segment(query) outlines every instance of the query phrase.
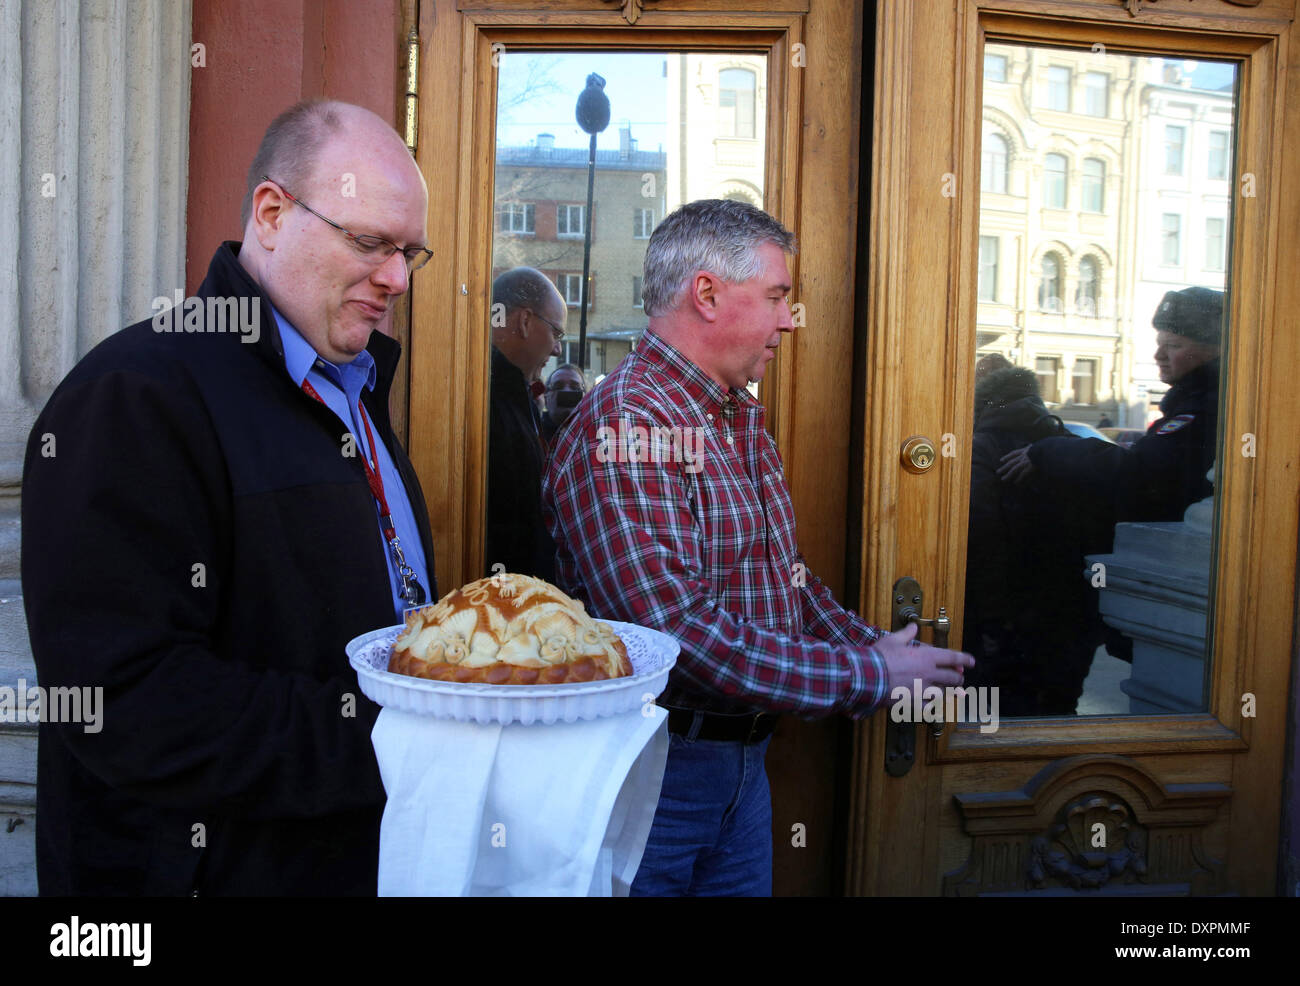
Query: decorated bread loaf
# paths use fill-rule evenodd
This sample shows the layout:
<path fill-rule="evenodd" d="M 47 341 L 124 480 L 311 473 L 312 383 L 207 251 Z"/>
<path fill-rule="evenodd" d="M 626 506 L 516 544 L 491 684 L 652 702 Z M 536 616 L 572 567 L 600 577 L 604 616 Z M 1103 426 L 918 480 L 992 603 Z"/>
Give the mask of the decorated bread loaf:
<path fill-rule="evenodd" d="M 590 681 L 627 676 L 633 673 L 624 645 L 609 625 L 588 617 L 582 605 L 546 581 L 522 575 L 502 573 L 473 582 L 444 596 L 438 603 L 408 612 L 404 631 L 395 642 L 388 669 L 393 672 L 442 681 L 527 685 Z"/>

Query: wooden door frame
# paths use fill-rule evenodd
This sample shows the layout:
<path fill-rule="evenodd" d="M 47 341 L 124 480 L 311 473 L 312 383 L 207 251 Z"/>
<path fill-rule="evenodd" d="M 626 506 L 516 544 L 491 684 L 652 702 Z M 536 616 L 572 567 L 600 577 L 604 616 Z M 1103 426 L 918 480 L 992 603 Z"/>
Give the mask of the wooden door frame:
<path fill-rule="evenodd" d="M 1229 827 L 1226 879 L 1240 893 L 1273 893 L 1279 823 L 1296 586 L 1297 456 L 1292 437 L 1300 430 L 1300 405 L 1289 377 L 1300 360 L 1300 334 L 1294 328 L 1300 288 L 1295 277 L 1280 281 L 1277 259 L 1285 231 L 1300 228 L 1300 165 L 1281 169 L 1281 148 L 1300 133 L 1300 73 L 1292 37 L 1295 4 L 1284 0 L 1248 7 L 1212 0 L 1128 9 L 1094 0 L 973 0 L 935 5 L 881 0 L 877 24 L 867 383 L 864 435 L 864 482 L 861 611 L 887 613 L 892 583 L 901 574 L 915 575 L 961 627 L 970 462 L 969 446 L 926 476 L 907 475 L 898 466 L 897 448 L 911 434 L 971 435 L 979 210 L 980 86 L 983 42 L 1045 43 L 1234 58 L 1242 63 L 1236 173 L 1256 175 L 1256 198 L 1234 197 L 1229 337 L 1225 451 L 1245 432 L 1256 435 L 1256 457 L 1225 456 L 1217 484 L 1223 517 L 1218 544 L 1213 688 L 1207 714 L 1171 716 L 1123 716 L 1011 722 L 990 736 L 965 727 L 925 741 L 926 764 L 998 763 L 1009 758 L 1038 760 L 1047 772 L 1055 758 L 1106 759 L 1185 766 L 1188 753 L 1225 758 Z M 911 892 L 939 893 L 940 832 L 971 834 L 971 822 L 940 783 L 941 770 L 920 769 L 902 780 L 887 778 L 881 768 L 887 715 L 879 715 L 855 729 L 848 853 L 848 890 L 863 893 L 907 886 Z M 907 95 L 921 86 L 938 87 L 933 102 L 959 107 L 949 121 L 918 121 Z M 924 818 L 926 831 L 915 859 L 891 860 L 902 827 Z M 941 352 L 918 352 L 914 337 L 917 322 L 948 327 Z M 1255 718 L 1243 717 L 1242 694 L 1250 692 L 1270 705 Z M 947 199 L 939 192 L 945 175 L 954 176 L 957 195 Z M 925 270 L 947 279 L 945 291 L 923 280 Z M 1274 327 L 1268 334 L 1246 331 L 1257 324 Z"/>

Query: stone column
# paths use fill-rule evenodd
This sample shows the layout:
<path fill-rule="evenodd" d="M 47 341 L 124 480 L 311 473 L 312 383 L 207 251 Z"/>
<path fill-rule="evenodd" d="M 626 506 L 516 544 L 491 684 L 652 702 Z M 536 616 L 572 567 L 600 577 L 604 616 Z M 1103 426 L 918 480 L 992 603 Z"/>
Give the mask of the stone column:
<path fill-rule="evenodd" d="M 0 12 L 0 210 L 0 496 L 0 689 L 37 684 L 23 615 L 19 565 L 21 480 L 27 438 L 38 412 L 60 380 L 83 354 L 113 331 L 151 314 L 150 300 L 183 289 L 190 77 L 191 67 L 189 3 L 162 0 L 4 0 Z M 0 895 L 35 894 L 34 839 L 36 725 L 0 720 Z"/>

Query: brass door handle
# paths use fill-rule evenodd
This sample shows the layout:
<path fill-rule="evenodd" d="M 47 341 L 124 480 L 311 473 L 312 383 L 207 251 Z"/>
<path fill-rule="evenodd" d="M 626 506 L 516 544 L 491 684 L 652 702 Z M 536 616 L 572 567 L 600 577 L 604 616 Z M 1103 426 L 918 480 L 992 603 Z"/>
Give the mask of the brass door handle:
<path fill-rule="evenodd" d="M 922 618 L 916 610 L 908 607 L 901 612 L 906 622 L 915 623 L 918 627 L 929 626 L 933 628 L 932 641 L 934 646 L 946 649 L 948 645 L 948 637 L 951 625 L 951 621 L 946 614 L 946 608 L 941 606 L 936 617 L 932 619 Z M 931 724 L 932 735 L 939 736 L 943 733 L 945 724 L 940 721 Z"/>
<path fill-rule="evenodd" d="M 946 613 L 946 608 L 941 606 L 935 619 L 923 619 L 915 609 L 908 607 L 901 611 L 903 619 L 920 627 L 928 626 L 933 628 L 933 642 L 934 646 L 947 649 L 948 645 L 948 637 L 951 626 L 951 622 Z"/>
<path fill-rule="evenodd" d="M 910 623 L 933 628 L 933 646 L 947 648 L 951 621 L 946 612 L 946 608 L 941 606 L 936 617 L 929 619 L 921 617 L 921 607 L 924 601 L 923 592 L 918 581 L 911 577 L 901 577 L 893 585 L 891 629 L 896 632 Z M 891 720 L 886 730 L 885 763 L 887 774 L 898 777 L 908 773 L 920 752 L 916 737 L 917 724 L 907 720 L 897 721 Z M 931 723 L 931 733 L 937 737 L 943 733 L 944 722 Z"/>
<path fill-rule="evenodd" d="M 933 644 L 946 649 L 951 625 L 951 621 L 946 612 L 946 608 L 941 606 L 936 618 L 928 619 L 921 617 L 921 607 L 923 603 L 923 592 L 918 581 L 911 577 L 901 577 L 894 583 L 892 597 L 893 601 L 891 630 L 895 632 L 902 629 L 909 623 L 914 623 L 921 627 L 928 626 L 933 628 Z"/>

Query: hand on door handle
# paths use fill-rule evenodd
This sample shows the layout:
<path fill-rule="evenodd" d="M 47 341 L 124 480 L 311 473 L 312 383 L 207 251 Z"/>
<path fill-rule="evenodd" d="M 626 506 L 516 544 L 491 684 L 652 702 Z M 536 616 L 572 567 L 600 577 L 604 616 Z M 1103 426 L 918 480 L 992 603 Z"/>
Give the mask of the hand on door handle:
<path fill-rule="evenodd" d="M 918 627 L 929 626 L 933 628 L 933 643 L 936 648 L 947 648 L 951 621 L 946 614 L 946 608 L 941 606 L 937 618 L 929 619 L 922 618 L 917 611 L 909 607 L 905 608 L 902 612 L 903 617 L 910 623 Z M 932 724 L 931 729 L 932 734 L 937 737 L 942 735 L 945 724 L 942 720 Z"/>
<path fill-rule="evenodd" d="M 944 607 L 940 607 L 937 617 L 928 620 L 920 615 L 925 595 L 915 577 L 905 576 L 898 579 L 893 586 L 892 626 L 898 629 L 876 644 L 887 665 L 890 693 L 900 687 L 910 691 L 922 691 L 931 686 L 960 686 L 963 682 L 964 671 L 975 664 L 972 655 L 947 649 L 951 621 Z M 887 768 L 892 775 L 902 775 L 910 765 L 906 758 L 895 755 L 892 760 L 887 755 Z M 923 625 L 932 626 L 934 646 L 926 645 L 917 640 L 918 628 Z M 942 722 L 933 724 L 935 736 L 942 732 Z M 903 723 L 891 724 L 891 730 L 905 729 Z"/>
<path fill-rule="evenodd" d="M 964 671 L 975 664 L 972 655 L 923 644 L 916 640 L 918 622 L 936 623 L 936 634 L 946 635 L 946 613 L 942 612 L 935 621 L 924 621 L 914 613 L 906 618 L 903 628 L 881 638 L 874 646 L 886 663 L 890 696 L 896 698 L 896 691 L 901 688 L 907 695 L 923 695 L 929 687 L 961 686 Z M 886 760 L 888 772 L 893 776 L 900 776 L 910 768 L 911 762 L 907 754 L 897 752 L 903 747 L 915 751 L 914 724 L 908 719 L 890 722 L 889 728 L 892 739 L 888 745 Z M 932 723 L 936 735 L 942 732 L 943 723 Z"/>
<path fill-rule="evenodd" d="M 922 689 L 932 685 L 941 687 L 961 685 L 965 669 L 975 665 L 972 655 L 928 645 L 915 640 L 916 626 L 913 622 L 900 630 L 884 636 L 873 645 L 885 662 L 891 691 L 900 686 L 912 690 L 918 681 Z"/>
<path fill-rule="evenodd" d="M 918 688 L 918 682 L 923 684 L 919 687 L 938 686 L 942 682 L 951 686 L 960 686 L 967 667 L 975 666 L 975 658 L 955 650 L 948 650 L 948 632 L 953 623 L 944 607 L 940 606 L 936 619 L 923 619 L 917 611 L 908 607 L 900 612 L 900 616 L 908 621 L 903 630 L 891 634 L 892 640 L 907 637 L 905 645 L 911 648 L 924 648 L 931 676 L 927 679 L 919 675 L 913 679 L 900 682 L 905 688 Z M 914 639 L 920 626 L 935 627 L 935 645 L 930 648 Z M 944 735 L 944 721 L 931 723 L 931 733 L 936 736 Z M 889 670 L 889 684 L 892 694 L 897 682 L 892 666 Z M 956 670 L 956 683 L 951 679 Z"/>
<path fill-rule="evenodd" d="M 937 617 L 933 619 L 925 619 L 913 608 L 907 607 L 902 610 L 900 615 L 909 622 L 919 627 L 924 626 L 933 626 L 933 645 L 940 648 L 947 648 L 951 621 L 946 614 L 946 608 L 941 606 Z"/>
<path fill-rule="evenodd" d="M 924 619 L 915 610 L 909 607 L 904 609 L 901 614 L 906 619 L 910 625 L 918 628 L 922 626 L 931 626 L 933 630 L 933 643 L 936 648 L 947 649 L 948 639 L 951 622 L 947 616 L 945 607 L 940 607 L 938 615 L 935 619 Z M 945 722 L 941 720 L 931 724 L 931 734 L 937 737 L 943 734 Z M 960 666 L 957 670 L 962 673 Z M 913 641 L 915 645 L 920 641 Z"/>

